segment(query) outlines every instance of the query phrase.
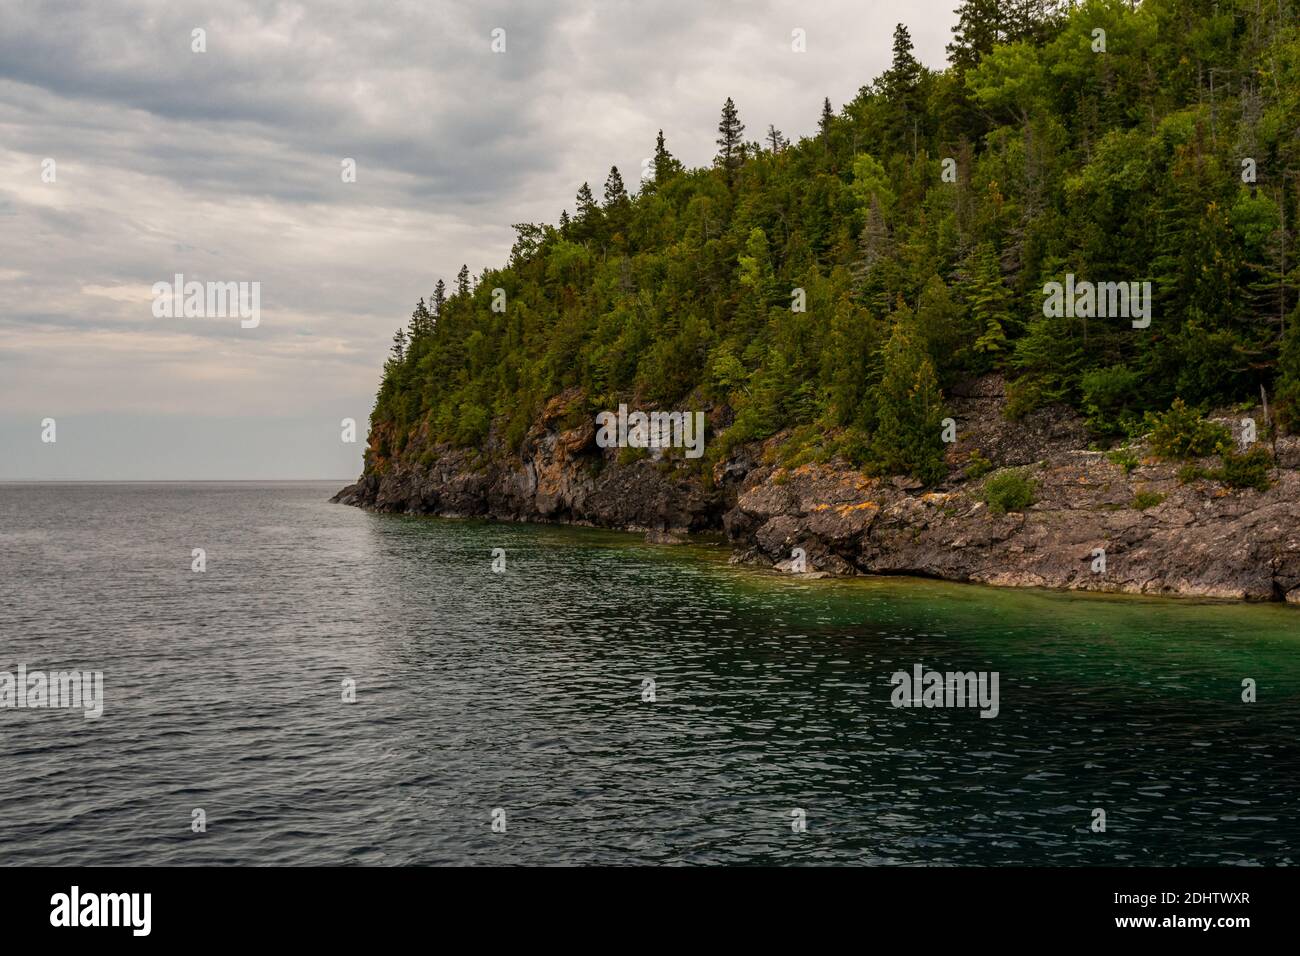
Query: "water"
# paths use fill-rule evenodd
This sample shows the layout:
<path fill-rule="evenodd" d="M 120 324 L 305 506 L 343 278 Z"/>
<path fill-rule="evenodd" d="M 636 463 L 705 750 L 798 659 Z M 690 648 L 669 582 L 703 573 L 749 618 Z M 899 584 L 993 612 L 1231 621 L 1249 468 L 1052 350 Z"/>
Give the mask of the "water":
<path fill-rule="evenodd" d="M 71 711 L 0 709 L 0 864 L 778 863 L 959 864 L 1280 864 L 1297 862 L 1300 705 L 1300 609 L 997 590 L 900 579 L 804 582 L 727 566 L 724 546 L 654 547 L 629 534 L 374 515 L 325 502 L 337 484 L 0 485 L 0 668 L 104 670 L 107 702 L 98 722 Z M 975 710 L 904 710 L 891 707 L 889 675 L 913 665 L 1000 673 L 1000 715 L 982 720 Z M 1258 703 L 1241 702 L 1242 678 L 1258 681 Z M 206 548 L 207 572 L 191 572 L 191 549 Z M 1090 832 L 1094 807 L 1107 811 L 1106 833 Z M 506 549 L 506 572 L 492 573 L 492 548 Z M 491 832 L 493 809 L 505 809 L 507 833 Z M 206 811 L 207 833 L 191 832 L 193 809 Z M 357 681 L 357 703 L 342 703 L 344 679 Z M 806 812 L 807 832 L 792 832 L 792 810 Z M 654 678 L 657 701 L 642 702 L 643 679 Z"/>

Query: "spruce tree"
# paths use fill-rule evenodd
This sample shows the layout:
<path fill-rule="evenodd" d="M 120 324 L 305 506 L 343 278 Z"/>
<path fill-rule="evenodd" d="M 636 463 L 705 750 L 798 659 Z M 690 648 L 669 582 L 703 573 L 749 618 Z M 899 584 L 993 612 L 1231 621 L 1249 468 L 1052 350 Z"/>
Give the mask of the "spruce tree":
<path fill-rule="evenodd" d="M 445 282 L 441 278 L 437 281 L 431 302 L 430 314 L 435 320 L 442 315 L 444 306 L 447 298 Z"/>
<path fill-rule="evenodd" d="M 604 187 L 604 205 L 607 210 L 625 204 L 628 199 L 628 194 L 619 170 L 616 166 L 612 166 Z"/>
<path fill-rule="evenodd" d="M 732 98 L 728 97 L 724 103 L 718 128 L 719 137 L 716 142 L 719 148 L 716 163 L 728 173 L 728 182 L 732 181 L 734 172 L 743 163 L 743 133 L 745 128 L 738 118 L 738 113 Z"/>
<path fill-rule="evenodd" d="M 654 185 L 662 185 L 672 175 L 681 169 L 681 165 L 666 148 L 663 130 L 661 128 L 658 132 L 653 160 Z"/>
<path fill-rule="evenodd" d="M 585 223 L 593 216 L 597 209 L 593 194 L 588 183 L 584 182 L 581 186 L 576 196 L 576 218 L 578 222 Z"/>
<path fill-rule="evenodd" d="M 462 296 L 467 296 L 470 292 L 470 278 L 467 264 L 463 264 L 457 275 L 457 295 Z"/>
<path fill-rule="evenodd" d="M 954 12 L 958 15 L 958 24 L 952 28 L 953 40 L 946 48 L 950 62 L 958 72 L 962 73 L 977 66 L 982 58 L 1003 38 L 1003 24 L 1004 14 L 1000 0 L 965 0 Z"/>
<path fill-rule="evenodd" d="M 909 474 L 928 484 L 938 481 L 946 472 L 943 458 L 942 421 L 944 414 L 942 398 L 933 364 L 910 327 L 912 315 L 905 305 L 894 314 L 893 330 L 881 354 L 881 377 L 872 391 L 876 422 L 871 449 L 874 470 L 882 474 Z"/>

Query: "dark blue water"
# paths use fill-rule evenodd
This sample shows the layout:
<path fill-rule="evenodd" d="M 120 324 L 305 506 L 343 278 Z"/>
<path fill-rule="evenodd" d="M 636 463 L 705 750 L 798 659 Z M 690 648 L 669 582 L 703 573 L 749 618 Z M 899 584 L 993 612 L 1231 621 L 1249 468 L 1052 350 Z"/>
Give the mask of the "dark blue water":
<path fill-rule="evenodd" d="M 1006 591 L 904 580 L 800 581 L 728 567 L 725 547 L 650 547 L 629 534 L 372 515 L 325 502 L 334 484 L 0 485 L 0 668 L 103 670 L 106 701 L 99 721 L 68 710 L 0 709 L 0 864 L 350 864 L 468 863 L 1277 864 L 1297 861 L 1300 762 L 1300 610 Z M 1000 674 L 1000 714 L 983 720 L 974 709 L 895 709 L 889 675 L 918 663 L 941 670 L 989 670 Z M 1258 702 L 1241 702 L 1242 679 L 1258 682 Z M 206 549 L 207 571 L 191 571 L 191 549 Z M 1106 832 L 1091 831 L 1094 808 L 1106 810 Z M 505 548 L 505 572 L 492 572 L 492 549 Z M 192 832 L 193 810 L 206 812 L 207 832 Z M 343 703 L 343 681 L 356 681 L 356 703 Z M 807 832 L 792 831 L 792 810 L 805 812 Z M 644 679 L 655 680 L 655 702 L 642 701 Z M 496 809 L 504 810 L 505 833 L 491 829 Z"/>

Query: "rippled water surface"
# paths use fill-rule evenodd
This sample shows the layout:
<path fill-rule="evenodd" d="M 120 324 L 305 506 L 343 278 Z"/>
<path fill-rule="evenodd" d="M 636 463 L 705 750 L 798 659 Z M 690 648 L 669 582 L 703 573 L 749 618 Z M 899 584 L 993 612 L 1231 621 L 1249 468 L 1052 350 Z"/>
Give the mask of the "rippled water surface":
<path fill-rule="evenodd" d="M 655 547 L 630 534 L 373 515 L 326 502 L 336 484 L 216 484 L 0 485 L 0 668 L 103 670 L 107 701 L 97 722 L 70 711 L 0 709 L 0 863 L 344 864 L 533 863 L 1277 864 L 1300 858 L 1300 610 L 1005 591 L 910 580 L 799 581 L 727 566 L 723 546 Z M 918 663 L 932 669 L 998 671 L 1001 713 L 990 720 L 969 709 L 894 709 L 889 675 Z M 1243 678 L 1258 682 L 1258 703 L 1241 702 Z M 207 572 L 191 572 L 191 549 L 206 549 Z M 193 809 L 206 811 L 207 833 L 191 832 Z M 1106 810 L 1106 832 L 1090 831 L 1094 807 Z M 492 573 L 492 549 L 505 548 L 505 573 Z M 506 833 L 492 832 L 493 809 L 505 809 Z M 792 810 L 806 812 L 807 832 L 792 832 Z M 341 701 L 347 678 L 357 681 L 356 704 Z M 655 681 L 655 702 L 642 701 L 645 679 Z"/>

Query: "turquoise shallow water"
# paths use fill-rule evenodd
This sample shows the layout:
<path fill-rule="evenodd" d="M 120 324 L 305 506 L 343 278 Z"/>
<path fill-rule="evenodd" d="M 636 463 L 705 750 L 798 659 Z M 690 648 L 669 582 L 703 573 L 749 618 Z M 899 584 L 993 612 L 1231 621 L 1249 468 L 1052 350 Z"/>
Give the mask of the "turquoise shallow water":
<path fill-rule="evenodd" d="M 997 590 L 906 579 L 803 581 L 728 566 L 723 546 L 655 547 L 630 534 L 377 515 L 326 503 L 336 484 L 0 485 L 0 668 L 103 670 L 107 701 L 98 722 L 67 711 L 0 709 L 0 863 L 499 863 L 1294 864 L 1300 843 L 1296 793 L 1300 767 L 1300 609 Z M 997 671 L 1000 713 L 992 720 L 971 709 L 893 708 L 890 674 L 920 664 L 932 669 Z M 194 547 L 207 549 L 207 572 L 190 571 Z M 1258 702 L 1241 702 L 1242 679 L 1257 681 Z M 207 833 L 190 831 L 195 807 L 207 813 Z M 1106 810 L 1106 832 L 1090 831 L 1094 807 Z M 343 680 L 356 680 L 356 704 L 342 702 Z M 492 572 L 492 549 L 505 549 L 505 572 Z M 505 811 L 506 833 L 491 830 L 496 808 Z M 793 810 L 805 812 L 807 831 L 792 831 Z M 655 702 L 642 701 L 644 680 L 655 680 Z"/>

